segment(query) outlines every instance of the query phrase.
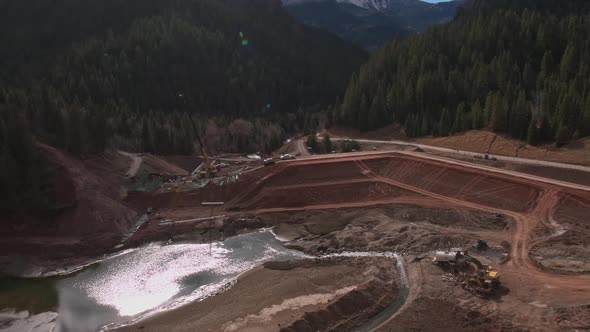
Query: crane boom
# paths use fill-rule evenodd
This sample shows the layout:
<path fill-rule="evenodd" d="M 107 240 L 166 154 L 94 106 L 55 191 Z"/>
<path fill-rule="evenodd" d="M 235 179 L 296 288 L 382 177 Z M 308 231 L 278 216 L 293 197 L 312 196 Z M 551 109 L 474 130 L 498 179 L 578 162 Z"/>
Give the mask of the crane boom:
<path fill-rule="evenodd" d="M 196 137 L 199 144 L 200 150 L 201 153 L 204 159 L 205 166 L 206 168 L 204 176 L 207 177 L 214 178 L 216 175 L 216 170 L 212 163 L 210 161 L 209 157 L 206 152 L 205 147 L 201 138 L 199 134 L 196 134 Z"/>
<path fill-rule="evenodd" d="M 204 145 L 201 138 L 199 134 L 196 134 L 196 137 L 199 144 L 200 150 L 201 153 L 204 158 L 205 162 L 205 164 L 208 170 L 211 168 L 211 164 L 210 163 L 209 158 L 205 150 Z"/>

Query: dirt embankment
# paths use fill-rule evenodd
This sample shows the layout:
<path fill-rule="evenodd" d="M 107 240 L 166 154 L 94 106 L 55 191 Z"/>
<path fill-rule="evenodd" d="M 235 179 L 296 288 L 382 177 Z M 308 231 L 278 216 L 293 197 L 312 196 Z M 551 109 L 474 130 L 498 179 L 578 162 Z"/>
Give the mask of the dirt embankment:
<path fill-rule="evenodd" d="M 201 202 L 226 202 L 226 208 L 230 206 L 230 202 L 235 199 L 239 194 L 248 192 L 251 187 L 256 189 L 256 183 L 270 169 L 264 168 L 241 174 L 238 181 L 220 186 L 210 183 L 204 188 L 190 191 L 180 192 L 175 191 L 162 193 L 157 191 L 151 192 L 137 192 L 129 193 L 126 203 L 138 210 L 143 211 L 150 207 L 156 210 L 164 210 L 168 212 L 175 210 L 189 209 L 189 213 L 194 217 L 201 216 L 200 213 L 211 213 L 211 208 L 202 209 Z M 244 196 L 249 197 L 250 195 Z"/>
<path fill-rule="evenodd" d="M 558 162 L 585 165 L 590 165 L 590 138 L 582 139 L 560 148 L 555 147 L 555 145 L 547 145 L 535 147 L 526 144 L 520 141 L 504 137 L 491 132 L 479 131 L 470 131 L 465 133 L 449 137 L 435 138 L 429 138 L 417 139 L 418 143 L 443 147 L 459 150 L 490 154 Z"/>
<path fill-rule="evenodd" d="M 204 159 L 198 156 L 179 156 L 176 155 L 172 156 L 162 156 L 161 159 L 163 159 L 169 163 L 181 168 L 189 173 L 193 172 L 204 160 Z"/>
<path fill-rule="evenodd" d="M 198 331 L 275 331 L 279 330 L 290 331 L 312 330 L 317 331 L 348 330 L 360 325 L 369 317 L 373 316 L 395 300 L 397 292 L 397 276 L 392 259 L 378 258 L 343 258 L 327 260 L 310 260 L 276 263 L 268 263 L 241 276 L 237 284 L 224 293 L 145 320 L 120 330 L 125 331 Z"/>
<path fill-rule="evenodd" d="M 298 162 L 278 165 L 236 197 L 233 201 L 234 206 L 242 211 L 274 211 L 281 208 L 303 209 L 313 207 L 319 208 L 347 204 L 365 205 L 372 203 L 376 205 L 398 198 L 408 201 L 421 199 L 432 194 L 480 204 L 494 208 L 519 212 L 530 211 L 541 191 L 540 187 L 527 181 L 465 168 L 459 166 L 408 156 L 394 154 L 390 156 L 373 156 L 362 158 L 351 157 L 324 161 Z"/>
<path fill-rule="evenodd" d="M 529 210 L 532 206 L 539 194 L 540 190 L 529 184 L 523 184 L 516 180 L 468 170 L 458 167 L 454 167 L 440 163 L 428 162 L 417 158 L 405 157 L 392 157 L 363 161 L 371 171 L 381 177 L 392 180 L 441 195 L 457 198 L 497 208 L 523 212 Z"/>
<path fill-rule="evenodd" d="M 7 255 L 16 255 L 59 258 L 71 258 L 99 253 L 114 245 L 127 230 L 137 219 L 137 213 L 122 202 L 126 194 L 124 178 L 130 161 L 127 157 L 114 153 L 107 153 L 82 160 L 73 158 L 59 150 L 43 145 L 42 149 L 53 169 L 56 201 L 70 201 L 54 212 L 41 215 L 33 222 L 21 221 L 9 224 L 2 223 L 0 230 L 0 250 Z"/>
<path fill-rule="evenodd" d="M 16 255 L 30 258 L 35 264 L 37 260 L 45 265 L 51 265 L 50 260 L 56 260 L 60 267 L 69 263 L 76 264 L 91 257 L 100 255 L 110 251 L 138 220 L 147 207 L 159 202 L 174 206 L 174 197 L 163 196 L 142 202 L 143 195 L 152 198 L 151 194 L 129 194 L 126 189 L 130 182 L 126 175 L 133 166 L 132 158 L 123 154 L 112 151 L 79 159 L 75 158 L 60 150 L 46 145 L 39 145 L 49 165 L 51 177 L 49 181 L 51 193 L 55 201 L 56 210 L 22 216 L 0 223 L 0 251 L 5 255 Z M 141 168 L 145 171 L 187 173 L 183 169 L 156 156 L 144 155 Z M 189 196 L 184 199 L 189 202 L 193 197 Z"/>

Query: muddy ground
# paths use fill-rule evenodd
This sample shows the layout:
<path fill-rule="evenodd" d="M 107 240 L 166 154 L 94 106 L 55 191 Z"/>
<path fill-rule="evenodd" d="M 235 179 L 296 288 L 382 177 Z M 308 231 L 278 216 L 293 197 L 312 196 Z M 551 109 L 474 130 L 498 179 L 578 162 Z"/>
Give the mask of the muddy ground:
<path fill-rule="evenodd" d="M 530 253 L 532 259 L 543 267 L 553 271 L 583 273 L 590 273 L 590 225 L 588 217 L 590 210 L 590 198 L 576 195 L 566 195 L 562 197 L 554 215 L 550 217 L 549 225 L 554 227 L 545 227 L 541 226 L 538 231 L 540 234 L 539 238 L 531 249 Z"/>
<path fill-rule="evenodd" d="M 288 246 L 313 254 L 349 251 L 397 251 L 405 253 L 421 253 L 451 247 L 471 247 L 481 238 L 490 239 L 490 245 L 501 248 L 503 238 L 502 233 L 507 232 L 510 226 L 510 220 L 502 218 L 498 219 L 494 214 L 471 211 L 462 211 L 443 209 L 425 208 L 409 205 L 392 205 L 360 210 L 353 209 L 318 212 L 307 212 L 288 214 L 273 214 L 261 216 L 261 220 L 280 222 L 275 229 L 275 233 L 281 238 L 292 240 Z"/>

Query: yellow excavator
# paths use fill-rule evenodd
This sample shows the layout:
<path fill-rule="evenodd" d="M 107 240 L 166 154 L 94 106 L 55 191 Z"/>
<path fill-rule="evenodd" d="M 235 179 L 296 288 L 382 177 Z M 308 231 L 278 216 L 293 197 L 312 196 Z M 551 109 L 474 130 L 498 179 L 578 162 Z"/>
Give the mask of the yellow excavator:
<path fill-rule="evenodd" d="M 467 267 L 473 263 L 478 269 L 473 273 L 460 273 L 463 287 L 466 289 L 476 293 L 491 294 L 500 286 L 500 274 L 491 267 L 492 266 L 482 264 L 481 261 L 468 254 L 468 252 L 458 248 L 454 248 L 447 251 L 436 251 L 435 254 L 434 263 L 440 266 L 454 266 L 457 273 L 458 273 L 457 268 Z"/>
<path fill-rule="evenodd" d="M 201 155 L 203 156 L 205 169 L 204 170 L 200 170 L 198 176 L 201 178 L 216 178 L 217 176 L 217 168 L 211 163 L 207 154 L 202 140 L 199 134 L 197 134 L 196 137 L 199 144 Z"/>
<path fill-rule="evenodd" d="M 477 270 L 474 275 L 466 276 L 463 282 L 463 287 L 471 291 L 486 294 L 491 294 L 499 287 L 500 283 L 500 276 L 499 272 L 495 271 L 491 266 L 482 264 L 479 260 L 465 253 L 464 255 L 466 264 L 472 263 L 477 266 Z"/>

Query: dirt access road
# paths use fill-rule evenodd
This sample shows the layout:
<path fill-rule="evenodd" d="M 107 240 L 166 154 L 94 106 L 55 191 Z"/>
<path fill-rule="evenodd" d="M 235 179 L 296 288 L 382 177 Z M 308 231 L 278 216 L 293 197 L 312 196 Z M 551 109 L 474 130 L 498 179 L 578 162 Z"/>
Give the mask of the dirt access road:
<path fill-rule="evenodd" d="M 378 140 L 355 139 L 360 143 L 369 144 L 379 144 L 403 146 L 419 148 L 427 152 L 437 152 L 465 157 L 472 157 L 476 153 L 469 151 L 457 150 L 446 148 L 409 142 L 397 140 L 390 140 L 388 141 Z M 499 161 L 502 161 L 526 165 L 551 167 L 589 172 L 590 172 L 590 167 L 586 166 L 540 160 L 494 155 Z M 335 137 L 334 140 L 349 139 L 344 137 Z"/>
<path fill-rule="evenodd" d="M 300 157 L 311 156 L 307 148 L 306 139 L 305 137 L 301 138 L 299 137 L 295 137 L 291 139 L 278 150 L 273 155 L 278 156 L 285 154 L 291 154 Z"/>
<path fill-rule="evenodd" d="M 440 161 L 448 164 L 452 164 L 468 168 L 479 169 L 488 172 L 502 174 L 531 180 L 573 189 L 586 191 L 590 191 L 590 186 L 576 184 L 514 171 L 496 168 L 488 166 L 476 164 L 439 156 L 427 155 L 423 153 L 408 151 L 395 151 L 395 153 L 418 157 L 435 161 Z M 361 158 L 367 156 L 386 156 L 393 153 L 390 151 L 375 151 L 373 152 L 356 152 L 326 155 L 310 155 L 304 156 L 299 159 L 308 161 L 315 160 L 333 160 L 343 158 Z M 565 169 L 575 169 L 590 172 L 590 167 L 567 164 L 559 164 Z M 520 160 L 524 163 L 528 162 L 532 163 L 537 161 L 528 159 L 514 158 Z M 278 163 L 284 164 L 297 162 L 297 160 L 282 161 Z M 414 144 L 406 143 L 411 146 L 415 146 Z M 438 149 L 437 147 L 432 147 Z"/>
<path fill-rule="evenodd" d="M 128 157 L 132 159 L 132 162 L 127 173 L 127 177 L 131 178 L 137 175 L 139 169 L 140 169 L 143 159 L 139 154 L 135 154 L 122 151 L 119 150 L 118 153 L 124 156 Z"/>

